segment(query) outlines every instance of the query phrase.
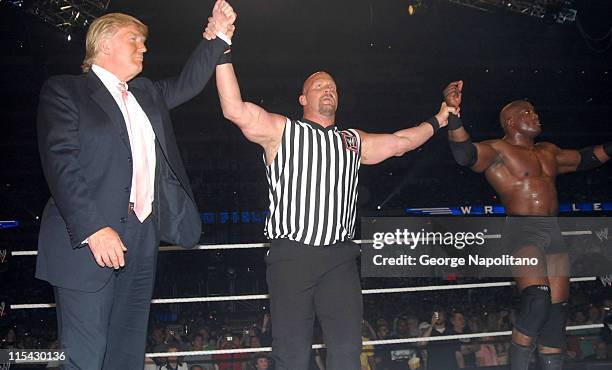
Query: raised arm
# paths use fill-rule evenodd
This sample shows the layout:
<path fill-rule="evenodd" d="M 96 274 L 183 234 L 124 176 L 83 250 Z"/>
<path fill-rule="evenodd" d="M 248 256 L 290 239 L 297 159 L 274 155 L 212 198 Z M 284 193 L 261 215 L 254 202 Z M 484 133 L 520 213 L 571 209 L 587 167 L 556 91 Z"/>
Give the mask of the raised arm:
<path fill-rule="evenodd" d="M 218 60 L 228 46 L 229 38 L 224 37 L 225 41 L 220 38 L 203 40 L 200 43 L 192 53 L 186 62 L 179 75 L 169 78 L 161 80 L 155 82 L 155 85 L 161 94 L 168 108 L 172 109 L 179 105 L 188 101 L 200 93 L 205 87 L 213 73 Z M 235 22 L 236 15 L 229 3 L 223 0 L 216 0 L 215 4 L 212 11 L 212 17 L 223 32 Z"/>
<path fill-rule="evenodd" d="M 609 143 L 584 148 L 580 150 L 568 150 L 560 149 L 555 146 L 555 150 L 558 169 L 558 174 L 568 173 L 577 171 L 588 170 L 598 167 L 609 161 L 612 156 L 612 142 L 607 142 Z"/>
<path fill-rule="evenodd" d="M 460 115 L 450 114 L 447 125 L 449 144 L 454 158 L 459 165 L 470 167 L 474 172 L 484 172 L 492 165 L 500 160 L 499 154 L 492 146 L 487 143 L 472 143 L 469 134 L 465 129 L 459 116 Z M 446 104 L 458 109 L 461 103 L 462 93 L 463 81 L 453 81 L 444 90 L 444 96 Z"/>
<path fill-rule="evenodd" d="M 224 117 L 228 119 L 238 126 L 247 139 L 262 146 L 267 151 L 272 148 L 276 148 L 281 139 L 286 121 L 286 117 L 276 114 L 270 113 L 258 105 L 248 102 L 243 102 L 232 63 L 226 63 L 217 66 L 216 71 L 216 81 L 222 110 Z"/>
<path fill-rule="evenodd" d="M 360 131 L 362 150 L 361 155 L 363 164 L 370 165 L 379 163 L 393 156 L 402 156 L 407 152 L 416 149 L 432 137 L 435 132 L 441 127 L 446 126 L 448 118 L 449 112 L 456 112 L 455 108 L 448 107 L 445 103 L 442 103 L 440 110 L 435 116 L 415 127 L 404 129 L 391 134 L 372 134 Z"/>

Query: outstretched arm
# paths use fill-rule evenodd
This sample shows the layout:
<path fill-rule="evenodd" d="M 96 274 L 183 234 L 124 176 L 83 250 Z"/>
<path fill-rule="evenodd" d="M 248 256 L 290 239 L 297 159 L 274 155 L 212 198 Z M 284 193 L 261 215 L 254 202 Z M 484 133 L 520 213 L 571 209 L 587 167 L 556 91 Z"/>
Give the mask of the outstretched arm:
<path fill-rule="evenodd" d="M 270 161 L 274 156 L 281 139 L 286 121 L 286 117 L 268 112 L 260 106 L 242 100 L 239 86 L 231 60 L 231 50 L 228 50 L 220 59 L 216 68 L 216 82 L 222 110 L 225 117 L 238 126 L 248 140 L 262 146 L 266 152 L 266 156 Z M 209 40 L 215 38 L 218 31 L 233 35 L 234 29 L 233 24 L 229 25 L 227 30 L 219 28 L 219 23 L 209 17 L 209 22 L 203 36 Z"/>
<path fill-rule="evenodd" d="M 440 110 L 435 116 L 415 127 L 404 129 L 391 134 L 370 134 L 359 130 L 362 148 L 361 155 L 363 164 L 370 165 L 379 163 L 393 156 L 402 156 L 407 152 L 415 149 L 419 147 L 429 139 L 441 127 L 446 126 L 448 118 L 449 112 L 456 112 L 455 108 L 448 107 L 445 103 L 442 103 Z"/>
<path fill-rule="evenodd" d="M 558 173 L 560 174 L 584 170 L 589 170 L 597 167 L 609 161 L 612 156 L 612 142 L 605 143 L 607 144 L 588 147 L 578 150 L 563 150 L 556 147 L 556 156 L 558 168 Z"/>
<path fill-rule="evenodd" d="M 460 165 L 469 167 L 476 172 L 484 172 L 492 165 L 500 160 L 498 153 L 492 146 L 486 143 L 472 143 L 469 135 L 463 126 L 459 115 L 450 114 L 447 127 L 449 143 L 452 153 L 456 161 Z M 461 103 L 462 93 L 463 81 L 453 81 L 444 90 L 444 97 L 447 105 L 454 107 L 458 110 Z"/>
<path fill-rule="evenodd" d="M 202 41 L 191 54 L 181 71 L 179 75 L 154 82 L 169 109 L 172 109 L 181 104 L 191 99 L 201 92 L 210 79 L 214 71 L 218 60 L 228 46 L 228 37 L 223 42 L 220 38 L 216 40 Z M 219 28 L 225 30 L 232 25 L 236 18 L 236 15 L 231 6 L 225 0 L 216 0 L 215 4 L 212 11 L 212 16 Z"/>

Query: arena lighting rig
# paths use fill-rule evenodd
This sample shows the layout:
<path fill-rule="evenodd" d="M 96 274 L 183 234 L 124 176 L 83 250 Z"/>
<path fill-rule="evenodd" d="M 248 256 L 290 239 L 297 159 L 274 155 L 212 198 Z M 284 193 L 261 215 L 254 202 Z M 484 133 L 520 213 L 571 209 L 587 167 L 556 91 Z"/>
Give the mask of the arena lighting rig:
<path fill-rule="evenodd" d="M 469 7 L 483 11 L 489 11 L 497 9 L 505 9 L 509 11 L 543 19 L 552 22 L 563 23 L 567 23 L 575 21 L 577 10 L 572 8 L 574 2 L 570 0 L 448 0 L 449 2 Z"/>
<path fill-rule="evenodd" d="M 17 0 L 9 0 L 8 3 L 14 6 L 22 9 L 26 12 L 32 14 L 62 31 L 62 32 L 69 33 L 71 29 L 84 27 L 100 16 L 103 15 L 108 7 L 110 0 L 35 0 L 31 1 Z"/>

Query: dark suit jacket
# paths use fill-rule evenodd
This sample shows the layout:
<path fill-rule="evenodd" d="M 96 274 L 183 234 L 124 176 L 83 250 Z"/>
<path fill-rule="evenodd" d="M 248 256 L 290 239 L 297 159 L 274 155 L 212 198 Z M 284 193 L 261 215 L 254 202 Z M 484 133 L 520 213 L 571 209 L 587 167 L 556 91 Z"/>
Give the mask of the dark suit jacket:
<path fill-rule="evenodd" d="M 77 76 L 54 76 L 42 86 L 37 120 L 39 149 L 43 169 L 52 195 L 44 210 L 39 237 L 36 276 L 56 286 L 85 291 L 95 291 L 104 286 L 113 271 L 109 268 L 102 268 L 97 265 L 89 248 L 82 242 L 95 232 L 107 226 L 113 228 L 121 237 L 125 231 L 132 176 L 131 151 L 125 122 L 116 102 L 101 81 L 93 72 Z M 169 110 L 189 100 L 202 91 L 214 71 L 216 63 L 227 45 L 219 39 L 211 41 L 204 40 L 198 45 L 177 77 L 154 82 L 145 78 L 136 78 L 129 82 L 129 89 L 147 115 L 156 136 L 157 160 L 154 209 L 160 239 L 190 248 L 198 242 L 201 231 L 201 222 L 173 131 Z"/>

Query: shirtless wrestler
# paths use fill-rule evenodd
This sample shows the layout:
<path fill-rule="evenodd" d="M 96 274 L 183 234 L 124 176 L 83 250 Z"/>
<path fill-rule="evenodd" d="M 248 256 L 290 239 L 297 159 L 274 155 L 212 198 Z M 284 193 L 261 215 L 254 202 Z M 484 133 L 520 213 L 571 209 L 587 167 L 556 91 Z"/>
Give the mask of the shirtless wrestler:
<path fill-rule="evenodd" d="M 557 222 L 558 204 L 555 180 L 557 175 L 576 171 L 592 169 L 608 161 L 612 155 L 612 142 L 577 150 L 565 150 L 547 142 L 533 142 L 542 130 L 538 115 L 532 104 L 518 99 L 506 105 L 500 112 L 500 122 L 505 134 L 502 138 L 473 143 L 458 117 L 449 118 L 448 129 L 449 144 L 454 157 L 458 164 L 469 167 L 475 172 L 484 173 L 487 180 L 498 194 L 508 216 L 504 226 L 502 244 L 509 249 L 515 257 L 534 257 L 541 261 L 537 266 L 515 266 L 512 271 L 521 295 L 521 309 L 512 333 L 511 370 L 526 370 L 537 343 L 541 369 L 545 370 L 562 369 L 569 286 L 569 256 Z M 443 91 L 447 105 L 457 107 L 461 104 L 463 81 L 454 81 Z"/>

